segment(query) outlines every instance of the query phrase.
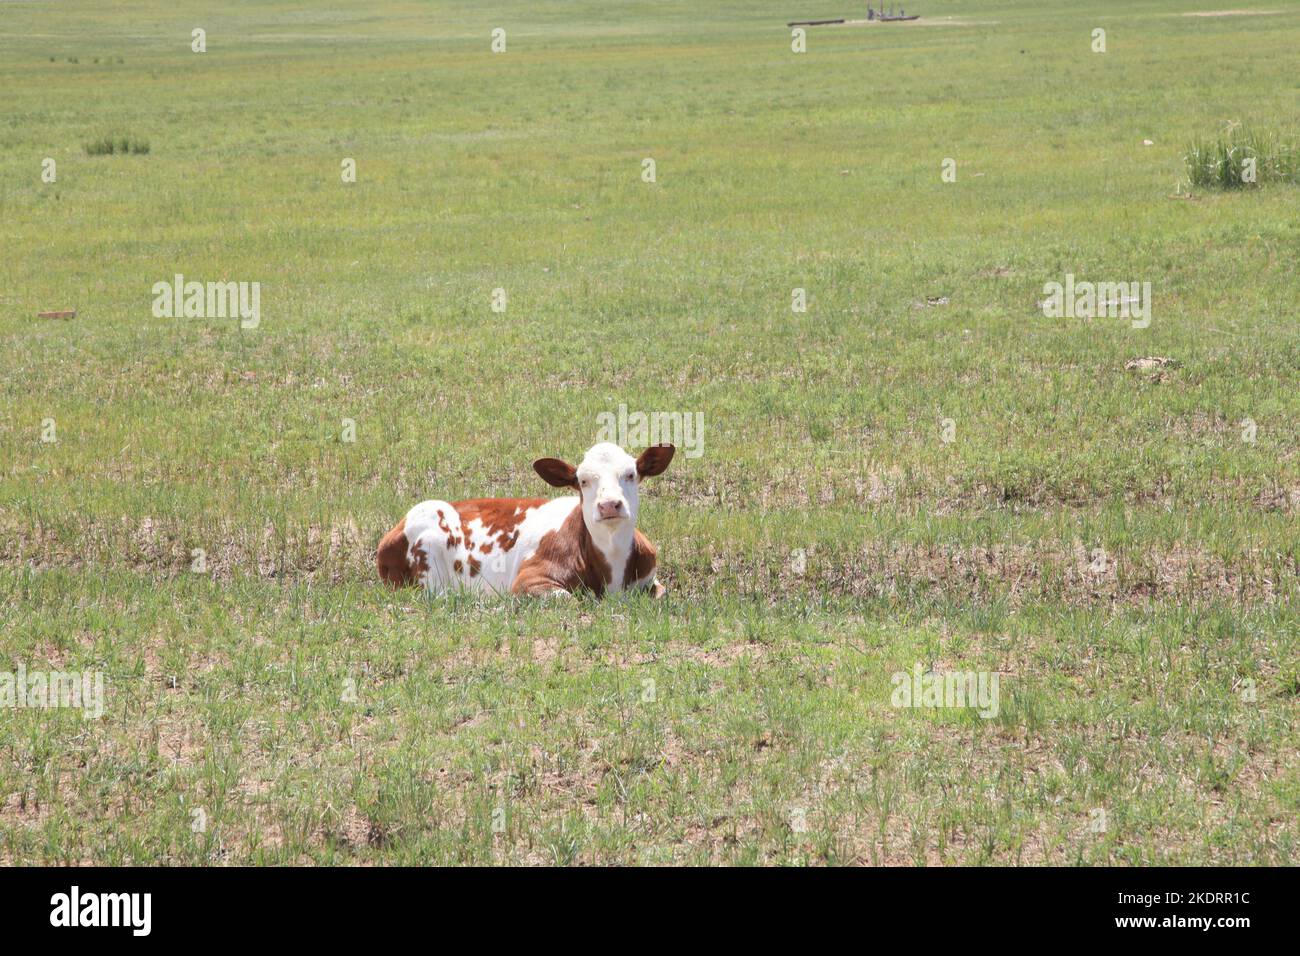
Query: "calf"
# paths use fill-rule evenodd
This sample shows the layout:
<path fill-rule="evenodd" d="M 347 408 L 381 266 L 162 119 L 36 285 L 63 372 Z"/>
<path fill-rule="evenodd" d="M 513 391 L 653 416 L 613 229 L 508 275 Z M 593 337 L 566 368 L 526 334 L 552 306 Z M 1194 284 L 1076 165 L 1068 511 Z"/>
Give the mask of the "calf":
<path fill-rule="evenodd" d="M 552 486 L 577 490 L 577 494 L 549 500 L 540 498 L 495 498 L 458 501 L 427 500 L 417 505 L 379 542 L 376 557 L 380 577 L 394 587 L 419 583 L 434 592 L 462 589 L 524 595 L 570 594 L 584 588 L 596 594 L 647 589 L 660 598 L 665 590 L 656 578 L 656 549 L 636 527 L 641 479 L 663 473 L 676 451 L 670 443 L 649 447 L 635 460 L 615 444 L 601 443 L 591 448 L 577 468 L 557 458 L 535 460 L 533 469 Z"/>

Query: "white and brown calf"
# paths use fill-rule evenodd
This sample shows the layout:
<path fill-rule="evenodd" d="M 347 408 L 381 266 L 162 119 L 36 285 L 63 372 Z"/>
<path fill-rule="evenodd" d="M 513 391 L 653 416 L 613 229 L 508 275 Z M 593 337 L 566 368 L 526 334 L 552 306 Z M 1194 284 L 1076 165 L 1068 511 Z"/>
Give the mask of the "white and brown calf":
<path fill-rule="evenodd" d="M 651 446 L 634 459 L 615 444 L 601 443 L 591 448 L 577 468 L 557 458 L 542 458 L 532 464 L 537 473 L 552 486 L 577 490 L 577 497 L 475 499 L 453 502 L 429 500 L 414 506 L 380 542 L 376 556 L 380 578 L 394 586 L 420 584 L 437 593 L 456 589 L 525 595 L 568 594 L 585 589 L 599 596 L 607 592 L 650 590 L 657 598 L 665 592 L 656 578 L 656 549 L 636 527 L 641 480 L 664 472 L 676 451 L 672 445 Z"/>

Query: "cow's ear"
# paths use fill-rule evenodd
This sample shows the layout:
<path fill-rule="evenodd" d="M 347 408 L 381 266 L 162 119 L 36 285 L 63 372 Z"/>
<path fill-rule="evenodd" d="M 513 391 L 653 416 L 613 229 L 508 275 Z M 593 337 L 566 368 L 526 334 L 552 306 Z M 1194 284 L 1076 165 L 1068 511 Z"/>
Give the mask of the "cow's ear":
<path fill-rule="evenodd" d="M 541 478 L 553 486 L 578 488 L 578 482 L 575 467 L 558 458 L 543 458 L 536 460 L 533 464 L 534 469 Z"/>
<path fill-rule="evenodd" d="M 658 475 L 665 471 L 670 463 L 675 453 L 675 447 L 671 444 L 664 443 L 646 448 L 637 459 L 637 473 L 642 478 Z"/>

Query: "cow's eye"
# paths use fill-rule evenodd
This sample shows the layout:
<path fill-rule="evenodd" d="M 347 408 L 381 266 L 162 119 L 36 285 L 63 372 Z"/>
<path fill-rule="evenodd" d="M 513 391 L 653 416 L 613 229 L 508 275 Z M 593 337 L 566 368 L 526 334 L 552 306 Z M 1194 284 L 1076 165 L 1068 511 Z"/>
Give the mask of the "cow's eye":
<path fill-rule="evenodd" d="M 624 475 L 624 480 L 630 481 L 634 479 L 635 473 L 633 472 L 629 472 Z"/>

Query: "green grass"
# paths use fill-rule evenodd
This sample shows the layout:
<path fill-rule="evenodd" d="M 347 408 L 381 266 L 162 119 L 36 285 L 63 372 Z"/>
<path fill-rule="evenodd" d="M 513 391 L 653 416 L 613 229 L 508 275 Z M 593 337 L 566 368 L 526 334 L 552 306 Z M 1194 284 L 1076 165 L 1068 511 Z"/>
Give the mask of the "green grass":
<path fill-rule="evenodd" d="M 949 23 L 809 29 L 807 54 L 791 54 L 787 19 L 854 14 L 851 5 L 540 2 L 208 5 L 145 1 L 126 14 L 98 4 L 7 3 L 0 31 L 0 231 L 0 668 L 103 671 L 109 699 L 98 722 L 64 710 L 0 710 L 0 862 L 1294 864 L 1297 839 L 1300 661 L 1300 325 L 1295 185 L 1184 193 L 1186 145 L 1231 119 L 1282 132 L 1294 121 L 1300 13 L 1203 18 L 1189 0 L 1146 0 L 1101 16 L 1069 4 L 934 0 L 916 12 Z M 617 406 L 704 414 L 704 450 L 646 486 L 640 527 L 658 544 L 668 599 L 550 605 L 441 600 L 379 588 L 371 558 L 378 536 L 419 499 L 548 493 L 529 466 L 537 456 L 579 457 Z M 999 673 L 1000 714 L 891 707 L 891 675 L 915 666 Z M 1036 302 L 1068 273 L 1093 282 L 1150 281 L 1153 322 L 1046 318 Z M 261 283 L 261 322 L 154 317 L 153 284 L 185 279 Z M 152 147 L 121 162 L 87 153 L 107 131 Z M 1146 355 L 1175 360 L 1146 372 L 1124 366 Z M 507 29 L 507 53 L 489 52 L 492 28 Z M 194 27 L 207 30 L 207 53 L 189 52 Z M 1091 53 L 1093 28 L 1107 30 L 1107 53 Z"/>
<path fill-rule="evenodd" d="M 1189 146 L 1185 157 L 1190 185 L 1201 187 L 1225 189 L 1257 187 L 1269 183 L 1300 183 L 1300 158 L 1293 139 L 1288 141 L 1274 131 L 1262 132 L 1234 124 L 1213 140 L 1198 139 Z"/>
<path fill-rule="evenodd" d="M 124 135 L 105 135 L 86 143 L 84 147 L 86 154 L 91 156 L 108 155 L 126 155 L 131 154 L 140 155 L 150 153 L 150 144 L 146 141 Z"/>

